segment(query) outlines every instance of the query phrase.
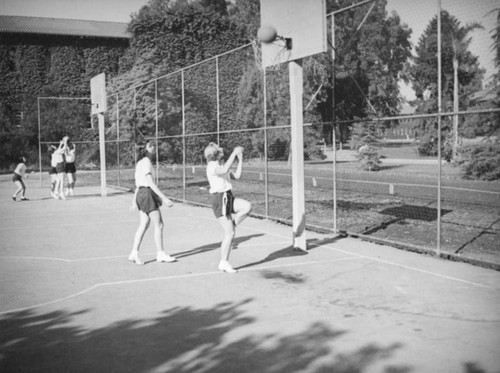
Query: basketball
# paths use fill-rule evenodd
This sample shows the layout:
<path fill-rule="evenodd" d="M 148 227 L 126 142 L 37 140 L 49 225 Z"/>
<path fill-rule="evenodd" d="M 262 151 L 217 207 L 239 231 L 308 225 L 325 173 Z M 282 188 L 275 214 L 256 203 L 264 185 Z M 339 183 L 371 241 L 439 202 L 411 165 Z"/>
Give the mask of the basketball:
<path fill-rule="evenodd" d="M 259 28 L 257 35 L 258 40 L 264 43 L 270 43 L 274 41 L 276 39 L 277 35 L 277 30 L 273 27 L 268 25 L 264 25 Z"/>

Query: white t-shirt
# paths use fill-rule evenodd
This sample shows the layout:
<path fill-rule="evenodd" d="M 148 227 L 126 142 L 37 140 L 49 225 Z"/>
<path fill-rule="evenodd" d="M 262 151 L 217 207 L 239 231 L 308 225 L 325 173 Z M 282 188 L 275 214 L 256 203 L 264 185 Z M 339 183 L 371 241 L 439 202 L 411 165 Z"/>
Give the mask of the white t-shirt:
<path fill-rule="evenodd" d="M 148 157 L 143 158 L 137 162 L 135 173 L 135 179 L 136 187 L 148 187 L 148 183 L 146 177 L 146 175 L 151 174 L 154 180 L 154 173 L 151 161 Z"/>
<path fill-rule="evenodd" d="M 19 163 L 16 168 L 14 172 L 22 177 L 25 175 L 27 167 L 26 166 L 24 163 Z"/>
<path fill-rule="evenodd" d="M 231 190 L 232 186 L 230 182 L 230 176 L 229 172 L 223 175 L 217 175 L 215 171 L 220 165 L 218 161 L 210 161 L 207 165 L 206 173 L 207 177 L 210 187 L 209 193 L 213 194 L 218 193 L 222 193 Z"/>
<path fill-rule="evenodd" d="M 52 167 L 56 167 L 58 163 L 60 163 L 64 162 L 63 153 L 64 155 L 64 150 L 59 148 L 55 150 L 54 151 L 51 156 L 51 165 Z"/>
<path fill-rule="evenodd" d="M 73 163 L 75 160 L 75 147 L 74 145 L 71 149 L 67 148 L 65 154 L 65 158 L 67 163 Z"/>

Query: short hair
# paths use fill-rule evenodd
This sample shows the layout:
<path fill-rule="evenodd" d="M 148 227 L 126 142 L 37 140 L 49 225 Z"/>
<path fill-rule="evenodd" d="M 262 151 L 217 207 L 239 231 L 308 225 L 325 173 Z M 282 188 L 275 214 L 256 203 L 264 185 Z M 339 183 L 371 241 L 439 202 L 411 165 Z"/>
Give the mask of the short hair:
<path fill-rule="evenodd" d="M 206 157 L 207 161 L 210 161 L 217 160 L 218 154 L 220 152 L 220 148 L 216 143 L 212 142 L 211 141 L 205 149 L 204 152 L 205 159 Z"/>
<path fill-rule="evenodd" d="M 141 159 L 147 156 L 148 154 L 148 150 L 147 152 L 146 145 L 151 141 L 147 140 L 149 141 L 146 141 L 138 143 L 135 144 L 136 154 L 139 159 Z"/>

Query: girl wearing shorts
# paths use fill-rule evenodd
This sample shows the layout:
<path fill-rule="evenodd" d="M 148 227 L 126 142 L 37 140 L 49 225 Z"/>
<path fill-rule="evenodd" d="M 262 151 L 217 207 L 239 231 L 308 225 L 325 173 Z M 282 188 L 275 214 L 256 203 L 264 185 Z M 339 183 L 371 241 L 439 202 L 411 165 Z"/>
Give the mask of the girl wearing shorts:
<path fill-rule="evenodd" d="M 224 231 L 224 237 L 221 243 L 221 259 L 218 266 L 218 270 L 229 273 L 236 273 L 237 271 L 233 268 L 229 262 L 229 258 L 232 244 L 235 234 L 235 227 L 241 223 L 248 215 L 252 208 L 251 203 L 243 199 L 234 197 L 231 191 L 232 187 L 230 180 L 231 178 L 240 179 L 242 170 L 243 147 L 236 147 L 228 158 L 227 162 L 223 162 L 224 153 L 223 149 L 214 143 L 210 143 L 205 149 L 204 154 L 207 161 L 207 167 L 206 172 L 210 187 L 210 192 L 212 199 L 212 207 L 215 215 Z M 235 174 L 230 170 L 237 157 L 238 159 L 238 164 Z"/>
<path fill-rule="evenodd" d="M 50 144 L 49 149 L 49 153 L 51 157 L 51 165 L 48 172 L 51 180 L 51 191 L 50 193 L 53 198 L 58 198 L 55 194 L 55 189 L 57 181 L 57 173 L 54 161 L 54 156 L 55 158 L 54 152 L 58 148 Z"/>
<path fill-rule="evenodd" d="M 76 149 L 76 145 L 68 140 L 66 145 L 65 156 L 65 172 L 67 176 L 68 180 L 68 186 L 65 195 L 74 196 L 74 188 L 76 180 L 75 154 Z"/>
<path fill-rule="evenodd" d="M 26 158 L 21 156 L 20 162 L 16 167 L 12 179 L 13 183 L 16 183 L 17 189 L 11 198 L 15 201 L 17 201 L 17 195 L 21 192 L 21 201 L 25 201 L 29 199 L 25 197 L 26 187 L 23 180 L 23 176 L 25 176 L 27 170 L 26 164 Z"/>
<path fill-rule="evenodd" d="M 154 240 L 157 251 L 156 260 L 159 262 L 173 262 L 177 259 L 165 253 L 163 246 L 163 223 L 160 208 L 163 202 L 168 208 L 173 206 L 172 201 L 165 196 L 156 185 L 154 181 L 154 175 L 151 158 L 155 152 L 155 147 L 151 142 L 147 142 L 145 145 L 137 146 L 136 149 L 139 161 L 137 163 L 135 171 L 135 179 L 136 187 L 131 206 L 131 210 L 139 209 L 140 221 L 139 226 L 134 236 L 133 247 L 128 259 L 138 265 L 144 264 L 139 255 L 139 248 L 145 233 L 149 226 L 152 221 L 154 228 Z"/>
<path fill-rule="evenodd" d="M 51 162 L 51 167 L 54 167 L 56 172 L 56 180 L 53 195 L 52 193 L 53 198 L 59 199 L 60 198 L 65 199 L 63 188 L 64 176 L 64 156 L 66 144 L 67 137 L 65 137 L 59 142 L 59 147 L 55 149 L 52 155 Z"/>

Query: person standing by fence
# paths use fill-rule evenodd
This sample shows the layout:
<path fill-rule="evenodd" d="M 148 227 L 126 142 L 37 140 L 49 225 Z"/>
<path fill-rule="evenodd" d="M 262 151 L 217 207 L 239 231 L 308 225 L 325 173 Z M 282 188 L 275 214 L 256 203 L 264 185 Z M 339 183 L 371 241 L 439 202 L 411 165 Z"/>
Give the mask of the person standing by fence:
<path fill-rule="evenodd" d="M 224 231 L 224 236 L 220 246 L 221 252 L 221 258 L 218 267 L 220 271 L 231 273 L 237 272 L 229 262 L 229 258 L 232 244 L 235 234 L 235 227 L 239 225 L 248 215 L 252 208 L 251 203 L 243 199 L 234 197 L 232 193 L 232 186 L 230 182 L 230 178 L 239 179 L 242 173 L 243 147 L 237 146 L 224 164 L 223 160 L 224 154 L 223 148 L 214 143 L 210 143 L 204 150 L 204 154 L 207 161 L 206 175 L 210 185 L 210 193 L 212 197 L 212 207 L 215 215 Z M 232 173 L 231 168 L 237 157 L 238 163 L 236 171 Z"/>

